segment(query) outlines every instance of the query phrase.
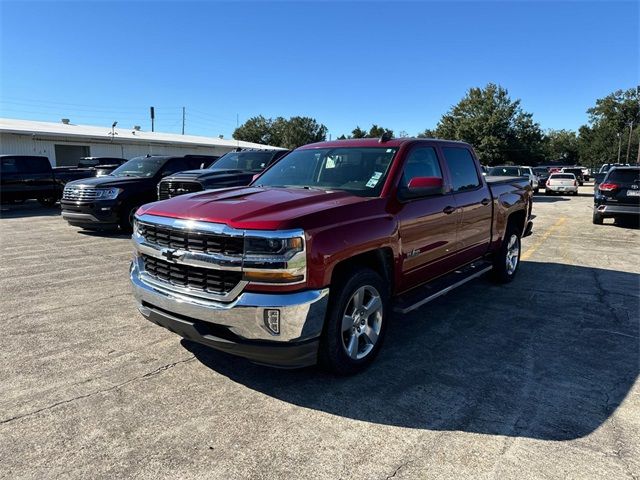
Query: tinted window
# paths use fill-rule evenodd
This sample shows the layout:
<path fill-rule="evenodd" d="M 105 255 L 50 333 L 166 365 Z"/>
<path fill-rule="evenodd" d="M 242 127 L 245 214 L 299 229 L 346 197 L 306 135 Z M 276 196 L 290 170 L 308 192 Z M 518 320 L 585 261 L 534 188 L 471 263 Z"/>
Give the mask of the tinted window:
<path fill-rule="evenodd" d="M 550 177 L 550 179 L 569 179 L 574 180 L 575 178 L 576 177 L 572 174 L 552 174 Z"/>
<path fill-rule="evenodd" d="M 443 150 L 446 162 L 452 178 L 453 191 L 457 192 L 476 189 L 480 184 L 475 162 L 469 151 L 465 148 L 444 147 Z"/>
<path fill-rule="evenodd" d="M 434 147 L 419 147 L 413 149 L 409 154 L 404 167 L 403 176 L 399 187 L 408 187 L 409 182 L 412 178 L 419 177 L 438 177 L 442 178 L 442 174 Z"/>
<path fill-rule="evenodd" d="M 489 170 L 488 175 L 493 176 L 521 176 L 525 173 L 520 169 L 516 167 L 494 167 Z"/>
<path fill-rule="evenodd" d="M 256 171 L 256 172 L 261 171 L 269 164 L 274 155 L 274 151 L 245 151 L 243 152 L 230 152 L 226 154 L 213 164 L 211 168 L 220 169 L 234 169 Z"/>
<path fill-rule="evenodd" d="M 614 181 L 622 183 L 629 183 L 640 182 L 640 169 L 630 169 L 626 170 L 616 169 L 612 169 L 607 178 L 607 181 Z"/>
<path fill-rule="evenodd" d="M 26 163 L 26 170 L 31 173 L 47 173 L 51 171 L 51 166 L 47 158 L 39 157 L 26 157 L 22 160 Z"/>
<path fill-rule="evenodd" d="M 177 158 L 169 161 L 162 169 L 163 175 L 168 174 L 173 174 L 178 172 L 187 170 L 198 169 L 201 164 L 201 160 L 191 158 L 189 159 L 181 158 Z"/>
<path fill-rule="evenodd" d="M 11 157 L 2 158 L 0 163 L 1 167 L 1 172 L 5 174 L 10 173 L 17 173 L 21 170 L 19 165 L 15 158 Z"/>
<path fill-rule="evenodd" d="M 156 174 L 166 161 L 166 157 L 135 157 L 113 171 L 112 175 L 116 176 L 133 177 L 150 177 Z"/>

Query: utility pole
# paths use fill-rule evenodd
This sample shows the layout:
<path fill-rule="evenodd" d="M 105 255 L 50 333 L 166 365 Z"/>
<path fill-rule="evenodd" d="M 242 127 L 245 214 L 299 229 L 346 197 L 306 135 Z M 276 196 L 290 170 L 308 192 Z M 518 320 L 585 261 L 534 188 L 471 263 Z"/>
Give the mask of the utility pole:
<path fill-rule="evenodd" d="M 151 127 L 151 131 L 154 132 L 154 125 L 155 115 L 155 111 L 153 106 L 151 106 L 150 109 Z"/>
<path fill-rule="evenodd" d="M 628 143 L 626 155 L 626 161 L 627 165 L 629 163 L 630 149 L 632 133 L 633 125 L 633 120 L 630 121 L 629 128 L 630 128 L 629 133 Z"/>
<path fill-rule="evenodd" d="M 620 132 L 618 132 L 617 137 L 618 135 L 619 143 L 617 159 L 617 163 L 620 163 L 621 147 L 622 136 Z"/>
<path fill-rule="evenodd" d="M 182 135 L 184 135 L 185 131 L 185 107 L 182 107 Z"/>

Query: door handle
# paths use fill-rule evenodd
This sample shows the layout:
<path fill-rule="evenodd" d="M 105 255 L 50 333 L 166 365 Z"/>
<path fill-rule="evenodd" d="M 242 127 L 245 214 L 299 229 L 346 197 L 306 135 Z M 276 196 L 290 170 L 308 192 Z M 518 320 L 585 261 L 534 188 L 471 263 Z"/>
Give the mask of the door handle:
<path fill-rule="evenodd" d="M 490 204 L 490 199 L 486 198 L 484 198 L 481 202 L 481 204 L 485 206 Z"/>
<path fill-rule="evenodd" d="M 456 207 L 450 206 L 448 206 L 444 208 L 443 211 L 445 214 L 451 214 L 456 211 Z"/>

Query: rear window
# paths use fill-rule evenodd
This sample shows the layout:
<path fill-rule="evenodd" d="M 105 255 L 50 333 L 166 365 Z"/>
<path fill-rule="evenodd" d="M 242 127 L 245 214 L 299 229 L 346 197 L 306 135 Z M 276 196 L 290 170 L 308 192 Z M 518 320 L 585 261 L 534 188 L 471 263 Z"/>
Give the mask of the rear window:
<path fill-rule="evenodd" d="M 571 179 L 571 180 L 575 179 L 575 176 L 572 174 L 552 174 L 550 177 L 550 179 Z"/>
<path fill-rule="evenodd" d="M 523 174 L 518 167 L 494 167 L 489 170 L 488 175 L 493 176 L 522 176 Z"/>
<path fill-rule="evenodd" d="M 606 181 L 614 181 L 622 183 L 632 183 L 640 181 L 640 169 L 613 169 L 609 174 Z"/>

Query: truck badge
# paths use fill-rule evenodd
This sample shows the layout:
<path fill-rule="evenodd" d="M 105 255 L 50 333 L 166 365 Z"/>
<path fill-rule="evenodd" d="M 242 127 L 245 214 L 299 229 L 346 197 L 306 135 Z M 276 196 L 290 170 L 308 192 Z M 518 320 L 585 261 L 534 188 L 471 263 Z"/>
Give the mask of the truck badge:
<path fill-rule="evenodd" d="M 161 255 L 168 261 L 174 263 L 183 258 L 184 254 L 184 253 L 180 254 L 176 254 L 177 250 L 174 249 L 164 248 L 161 251 Z"/>

